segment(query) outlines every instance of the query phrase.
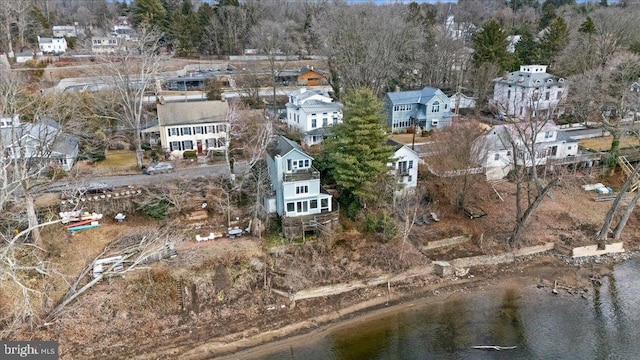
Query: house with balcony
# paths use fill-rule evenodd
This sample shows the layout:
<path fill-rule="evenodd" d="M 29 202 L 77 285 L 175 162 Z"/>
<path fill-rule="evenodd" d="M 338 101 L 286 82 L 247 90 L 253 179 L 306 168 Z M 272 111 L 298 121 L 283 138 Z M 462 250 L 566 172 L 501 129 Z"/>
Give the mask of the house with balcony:
<path fill-rule="evenodd" d="M 494 91 L 491 103 L 499 114 L 523 120 L 533 119 L 542 120 L 553 119 L 563 113 L 562 103 L 567 98 L 568 86 L 564 79 L 547 73 L 547 65 L 522 65 L 519 71 L 511 72 L 505 72 L 502 77 L 494 79 Z"/>
<path fill-rule="evenodd" d="M 554 160 L 574 158 L 578 155 L 578 140 L 567 137 L 552 120 L 534 123 L 523 122 L 493 126 L 482 136 L 477 141 L 477 146 L 482 146 L 483 164 L 488 180 L 495 180 L 504 178 L 516 166 L 543 166 Z M 514 148 L 516 153 L 514 158 Z"/>
<path fill-rule="evenodd" d="M 58 55 L 63 53 L 67 51 L 67 43 L 65 38 L 63 37 L 58 38 L 56 37 L 51 38 L 47 37 L 42 37 L 38 36 L 38 44 L 40 52 L 44 54 L 49 54 Z"/>
<path fill-rule="evenodd" d="M 421 90 L 403 91 L 388 92 L 385 96 L 384 103 L 384 108 L 387 115 L 387 124 L 393 133 L 406 132 L 409 127 L 418 126 L 421 130 L 426 131 L 436 130 L 451 125 L 454 115 L 450 100 L 440 89 L 430 87 L 426 87 Z"/>
<path fill-rule="evenodd" d="M 307 145 L 315 145 L 323 142 L 329 127 L 342 122 L 343 114 L 342 110 L 344 106 L 340 103 L 332 100 L 327 91 L 318 89 L 309 90 L 302 88 L 289 94 L 289 100 L 286 105 L 287 115 L 286 120 L 289 127 L 298 129 L 302 134 L 303 142 Z"/>
<path fill-rule="evenodd" d="M 386 144 L 394 149 L 393 162 L 388 165 L 392 168 L 392 172 L 398 183 L 398 192 L 401 193 L 415 189 L 417 187 L 418 167 L 420 160 L 418 153 L 413 150 L 408 146 L 389 139 Z"/>
<path fill-rule="evenodd" d="M 164 152 L 180 157 L 184 151 L 196 151 L 200 156 L 216 151 L 225 151 L 228 145 L 228 133 L 229 125 L 227 117 L 228 113 L 228 103 L 220 101 L 199 101 L 197 102 L 173 102 L 157 104 L 158 125 L 143 130 L 143 134 L 159 137 Z"/>
<path fill-rule="evenodd" d="M 279 134 L 272 141 L 267 149 L 267 163 L 272 191 L 272 196 L 265 199 L 265 205 L 270 213 L 276 213 L 284 218 L 298 217 L 332 212 L 332 195 L 322 188 L 320 184 L 320 172 L 313 167 L 313 158 L 302 149 L 299 144 Z"/>

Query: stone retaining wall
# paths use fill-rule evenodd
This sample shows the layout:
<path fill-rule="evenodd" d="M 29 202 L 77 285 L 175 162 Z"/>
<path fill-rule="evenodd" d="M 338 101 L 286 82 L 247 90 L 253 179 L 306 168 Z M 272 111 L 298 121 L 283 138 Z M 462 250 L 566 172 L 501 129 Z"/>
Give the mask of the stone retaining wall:
<path fill-rule="evenodd" d="M 425 246 L 422 247 L 422 251 L 432 250 L 441 247 L 448 246 L 460 244 L 466 242 L 470 240 L 470 236 L 463 235 L 462 236 L 458 236 L 450 238 L 428 242 Z"/>
<path fill-rule="evenodd" d="M 597 245 L 592 245 L 580 247 L 573 248 L 572 253 L 572 258 L 581 257 L 601 255 L 612 253 L 620 253 L 625 252 L 622 241 L 617 243 L 606 244 L 604 250 L 598 250 Z"/>

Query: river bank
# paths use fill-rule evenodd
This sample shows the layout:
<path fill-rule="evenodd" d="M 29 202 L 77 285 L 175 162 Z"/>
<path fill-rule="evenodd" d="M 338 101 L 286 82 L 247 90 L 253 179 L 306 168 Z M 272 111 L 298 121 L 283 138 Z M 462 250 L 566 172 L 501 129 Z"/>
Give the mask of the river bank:
<path fill-rule="evenodd" d="M 250 330 L 231 336 L 210 339 L 199 345 L 186 350 L 178 347 L 159 353 L 140 355 L 137 359 L 166 358 L 179 355 L 183 359 L 191 360 L 216 358 L 225 359 L 258 359 L 283 348 L 304 346 L 318 341 L 337 329 L 400 312 L 416 307 L 422 308 L 448 301 L 462 294 L 493 289 L 498 291 L 507 287 L 548 287 L 549 297 L 554 296 L 551 289 L 558 283 L 564 291 L 560 296 L 574 296 L 585 291 L 593 280 L 611 273 L 612 263 L 630 258 L 630 254 L 576 260 L 570 259 L 554 254 L 545 254 L 512 264 L 485 267 L 474 269 L 467 277 L 443 280 L 424 286 L 407 289 L 361 302 L 270 331 L 252 334 Z"/>

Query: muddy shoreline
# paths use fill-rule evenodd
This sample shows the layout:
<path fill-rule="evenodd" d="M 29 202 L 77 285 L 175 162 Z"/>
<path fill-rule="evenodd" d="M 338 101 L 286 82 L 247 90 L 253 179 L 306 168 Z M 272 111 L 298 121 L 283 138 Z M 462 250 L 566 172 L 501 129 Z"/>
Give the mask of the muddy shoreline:
<path fill-rule="evenodd" d="M 381 296 L 356 303 L 276 329 L 261 331 L 257 328 L 247 329 L 242 332 L 216 338 L 201 339 L 201 345 L 187 346 L 163 346 L 159 352 L 140 354 L 132 358 L 141 359 L 174 358 L 178 356 L 182 359 L 196 360 L 203 359 L 245 359 L 258 358 L 287 347 L 316 342 L 338 327 L 347 326 L 363 321 L 403 311 L 415 306 L 425 306 L 443 301 L 453 295 L 473 291 L 480 291 L 487 287 L 498 289 L 505 286 L 543 286 L 548 287 L 551 295 L 551 285 L 556 281 L 571 287 L 580 288 L 590 286 L 591 279 L 610 272 L 614 264 L 636 255 L 628 253 L 622 256 L 592 258 L 588 260 L 573 261 L 554 254 L 546 254 L 511 264 L 474 268 L 470 276 L 463 278 L 441 280 L 431 284 L 393 291 L 389 296 Z"/>

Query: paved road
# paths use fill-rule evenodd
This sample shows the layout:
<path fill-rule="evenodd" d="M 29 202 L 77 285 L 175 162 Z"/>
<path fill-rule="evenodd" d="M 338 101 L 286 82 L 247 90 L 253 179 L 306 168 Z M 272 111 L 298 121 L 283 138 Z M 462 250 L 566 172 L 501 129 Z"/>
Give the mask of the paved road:
<path fill-rule="evenodd" d="M 167 181 L 172 181 L 180 179 L 196 178 L 201 177 L 213 177 L 230 173 L 226 164 L 220 164 L 216 165 L 202 165 L 197 167 L 178 169 L 171 173 L 151 175 L 140 174 L 130 175 L 106 176 L 78 179 L 73 178 L 63 181 L 52 183 L 47 192 L 60 192 L 73 189 L 86 184 L 97 182 L 103 182 L 112 187 L 117 187 L 133 185 L 139 185 L 158 184 Z M 243 173 L 247 168 L 246 162 L 237 162 L 234 167 L 234 171 L 237 175 Z"/>

